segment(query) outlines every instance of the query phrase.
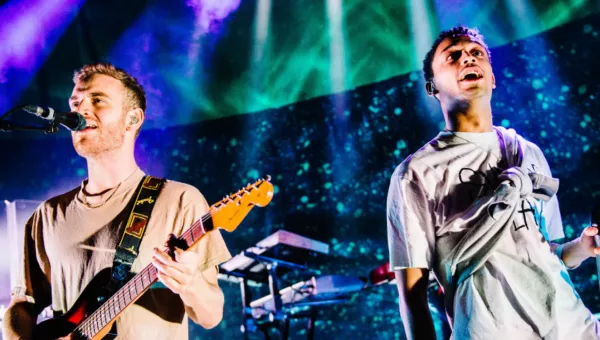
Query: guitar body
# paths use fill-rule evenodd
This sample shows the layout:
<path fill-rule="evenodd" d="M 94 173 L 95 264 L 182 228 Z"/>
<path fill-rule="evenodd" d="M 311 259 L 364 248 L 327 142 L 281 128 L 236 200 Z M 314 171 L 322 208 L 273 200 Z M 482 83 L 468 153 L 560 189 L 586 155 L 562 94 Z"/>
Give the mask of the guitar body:
<path fill-rule="evenodd" d="M 52 340 L 69 335 L 75 328 L 99 307 L 114 293 L 107 290 L 107 286 L 111 277 L 111 268 L 105 268 L 96 275 L 80 295 L 74 305 L 70 308 L 68 312 L 59 317 L 46 320 L 37 325 L 34 329 L 33 334 L 33 339 L 48 340 Z M 103 339 L 109 334 L 113 323 L 110 323 L 99 333 L 93 339 Z M 81 336 L 74 335 L 74 339 L 81 339 Z M 114 334 L 105 338 L 112 339 Z M 84 336 L 83 339 L 88 339 Z"/>

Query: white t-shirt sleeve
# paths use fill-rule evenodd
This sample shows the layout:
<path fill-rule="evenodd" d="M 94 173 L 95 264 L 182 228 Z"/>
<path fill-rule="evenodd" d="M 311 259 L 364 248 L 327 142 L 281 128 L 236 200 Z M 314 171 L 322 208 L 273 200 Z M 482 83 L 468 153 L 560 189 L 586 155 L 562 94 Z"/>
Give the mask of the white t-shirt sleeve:
<path fill-rule="evenodd" d="M 542 226 L 544 234 L 549 242 L 560 239 L 565 237 L 558 199 L 556 193 L 549 201 L 543 203 L 543 209 L 542 213 L 543 217 L 543 224 Z M 536 145 L 532 149 L 534 150 L 537 161 L 537 163 L 543 168 L 538 171 L 547 176 L 553 177 L 548 163 L 542 151 Z"/>
<path fill-rule="evenodd" d="M 552 241 L 564 238 L 565 237 L 563 228 L 562 219 L 559 207 L 559 203 L 556 195 L 554 195 L 548 202 L 544 203 L 544 209 L 543 213 L 546 224 L 545 226 L 548 233 L 548 241 Z"/>
<path fill-rule="evenodd" d="M 432 202 L 417 182 L 395 174 L 391 179 L 387 201 L 387 231 L 391 271 L 406 268 L 424 268 L 431 269 L 433 265 L 433 258 L 435 246 L 435 230 L 431 210 Z"/>

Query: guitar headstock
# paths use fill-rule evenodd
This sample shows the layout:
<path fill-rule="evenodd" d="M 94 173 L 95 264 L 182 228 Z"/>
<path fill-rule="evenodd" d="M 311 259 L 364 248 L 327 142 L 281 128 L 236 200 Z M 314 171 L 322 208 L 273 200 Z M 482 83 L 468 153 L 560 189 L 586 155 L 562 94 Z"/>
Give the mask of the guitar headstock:
<path fill-rule="evenodd" d="M 269 204 L 272 199 L 274 192 L 273 186 L 270 182 L 271 177 L 267 175 L 266 177 L 246 186 L 235 193 L 224 198 L 210 207 L 210 212 L 212 216 L 213 226 L 216 228 L 220 228 L 230 232 L 234 231 L 251 209 L 255 206 L 263 207 Z"/>

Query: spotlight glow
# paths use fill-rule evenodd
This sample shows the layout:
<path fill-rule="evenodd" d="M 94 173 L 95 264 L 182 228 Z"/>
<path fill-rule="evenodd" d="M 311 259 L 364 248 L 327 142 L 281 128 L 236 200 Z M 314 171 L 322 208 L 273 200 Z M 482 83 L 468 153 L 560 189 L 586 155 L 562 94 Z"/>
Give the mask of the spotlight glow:
<path fill-rule="evenodd" d="M 264 79 L 265 67 L 267 67 L 266 56 L 268 52 L 271 14 L 271 0 L 259 0 L 256 9 L 254 25 L 254 41 L 251 58 L 251 68 L 250 72 L 251 79 L 250 81 L 252 85 L 248 94 L 247 103 L 248 101 L 248 112 L 252 112 L 265 106 L 261 100 L 262 94 L 269 85 L 262 80 Z"/>
<path fill-rule="evenodd" d="M 4 19 L 0 27 L 0 39 L 2 47 L 0 51 L 0 100 L 0 112 L 6 111 L 13 106 L 13 103 L 27 87 L 39 68 L 50 54 L 61 36 L 78 13 L 85 0 L 29 0 L 25 1 L 13 0 L 0 8 L 0 17 Z"/>
<path fill-rule="evenodd" d="M 327 12 L 329 29 L 330 47 L 330 65 L 329 70 L 331 85 L 331 92 L 336 93 L 344 91 L 346 88 L 346 77 L 345 42 L 343 30 L 344 25 L 343 20 L 343 15 L 342 0 L 327 0 Z"/>

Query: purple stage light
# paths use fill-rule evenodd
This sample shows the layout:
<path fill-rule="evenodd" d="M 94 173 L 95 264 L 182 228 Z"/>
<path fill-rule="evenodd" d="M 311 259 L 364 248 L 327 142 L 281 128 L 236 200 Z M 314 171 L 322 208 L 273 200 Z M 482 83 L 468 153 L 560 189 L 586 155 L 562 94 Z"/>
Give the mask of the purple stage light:
<path fill-rule="evenodd" d="M 241 0 L 187 0 L 187 6 L 192 7 L 196 11 L 197 21 L 200 27 L 206 32 L 210 29 L 212 25 L 219 22 L 227 17 L 232 12 L 238 8 Z"/>
<path fill-rule="evenodd" d="M 0 112 L 7 111 L 27 86 L 37 71 L 52 51 L 55 45 L 66 29 L 76 16 L 85 0 L 33 0 L 23 1 L 13 0 L 0 8 L 0 17 L 4 19 L 0 27 L 0 39 L 2 43 L 0 49 Z"/>
<path fill-rule="evenodd" d="M 210 102 L 205 99 L 204 86 L 208 72 L 202 72 L 206 67 L 214 45 L 219 38 L 221 25 L 240 4 L 240 0 L 198 1 L 189 0 L 178 4 L 160 2 L 147 6 L 137 20 L 125 31 L 114 45 L 110 53 L 109 61 L 131 72 L 146 89 L 148 105 L 148 115 L 145 125 L 147 129 L 181 124 L 200 119 L 190 117 L 193 113 L 211 111 Z M 168 17 L 163 14 L 168 11 L 173 15 Z M 174 20 L 178 25 L 171 25 Z"/>

